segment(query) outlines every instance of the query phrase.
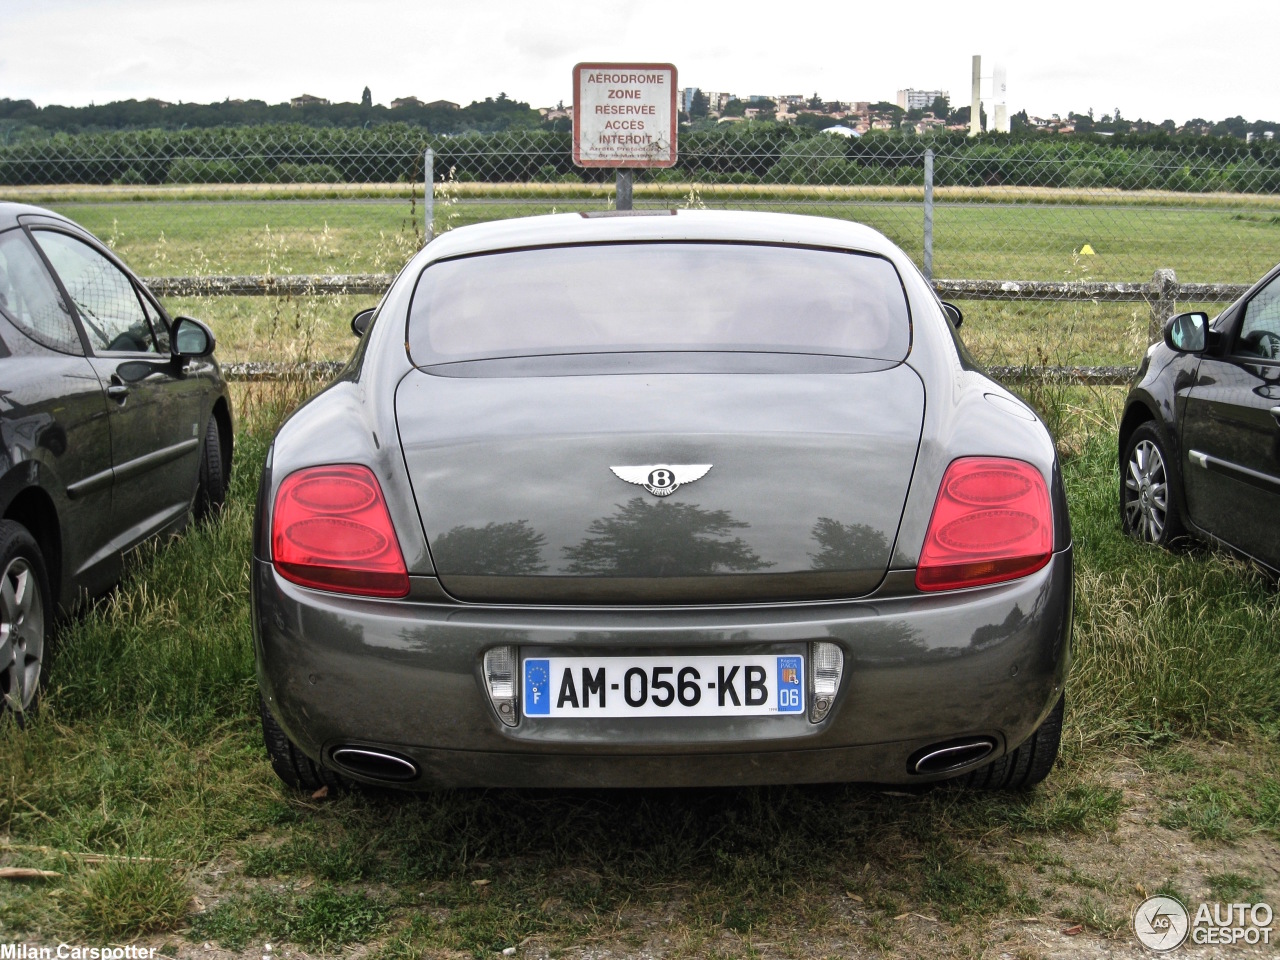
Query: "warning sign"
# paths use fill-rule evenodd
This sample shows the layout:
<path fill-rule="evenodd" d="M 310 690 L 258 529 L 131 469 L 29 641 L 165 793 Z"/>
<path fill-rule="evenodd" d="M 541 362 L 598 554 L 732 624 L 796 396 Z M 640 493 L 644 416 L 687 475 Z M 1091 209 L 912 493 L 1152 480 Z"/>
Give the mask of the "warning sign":
<path fill-rule="evenodd" d="M 674 166 L 677 158 L 677 79 L 675 66 L 668 64 L 580 63 L 574 67 L 574 163 L 586 167 L 643 168 Z"/>

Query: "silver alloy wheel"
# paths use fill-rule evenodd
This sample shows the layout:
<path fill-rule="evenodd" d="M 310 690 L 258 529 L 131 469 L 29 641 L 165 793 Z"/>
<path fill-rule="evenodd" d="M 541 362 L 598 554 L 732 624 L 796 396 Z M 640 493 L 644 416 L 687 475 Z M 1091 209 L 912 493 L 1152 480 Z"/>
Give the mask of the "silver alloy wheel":
<path fill-rule="evenodd" d="M 1168 483 L 1165 463 L 1160 449 L 1153 441 L 1141 440 L 1132 450 L 1126 469 L 1125 485 L 1129 495 L 1125 503 L 1125 524 L 1143 540 L 1152 543 L 1160 543 L 1166 526 L 1168 506 Z"/>
<path fill-rule="evenodd" d="M 38 578 L 27 559 L 19 556 L 11 560 L 0 578 L 0 687 L 6 707 L 15 713 L 22 713 L 32 706 L 38 687 L 44 650 L 44 606 Z"/>

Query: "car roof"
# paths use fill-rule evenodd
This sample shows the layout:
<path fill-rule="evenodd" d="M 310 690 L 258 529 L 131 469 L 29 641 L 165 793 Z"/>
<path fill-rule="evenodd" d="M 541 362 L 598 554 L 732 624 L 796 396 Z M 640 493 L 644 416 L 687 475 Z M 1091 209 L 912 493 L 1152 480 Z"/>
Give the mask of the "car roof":
<path fill-rule="evenodd" d="M 827 217 L 765 212 L 693 210 L 680 209 L 558 214 L 501 220 L 462 227 L 437 236 L 417 257 L 421 264 L 449 257 L 538 246 L 638 241 L 746 242 L 828 247 L 871 253 L 898 260 L 905 255 L 881 233 L 862 224 Z"/>
<path fill-rule="evenodd" d="M 18 225 L 20 216 L 38 216 L 52 218 L 74 226 L 74 222 L 66 217 L 51 210 L 33 205 L 10 201 L 0 201 L 0 230 L 5 230 Z"/>

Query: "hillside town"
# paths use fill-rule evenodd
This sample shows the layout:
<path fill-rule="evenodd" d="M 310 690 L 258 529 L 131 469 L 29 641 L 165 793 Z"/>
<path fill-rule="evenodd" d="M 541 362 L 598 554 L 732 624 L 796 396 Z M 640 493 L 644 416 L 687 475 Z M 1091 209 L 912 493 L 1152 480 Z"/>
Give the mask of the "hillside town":
<path fill-rule="evenodd" d="M 926 134 L 969 131 L 971 108 L 967 105 L 953 108 L 949 90 L 907 88 L 898 90 L 894 102 L 862 100 L 826 100 L 816 92 L 809 96 L 798 94 L 746 95 L 687 86 L 679 91 L 678 105 L 682 121 L 695 129 L 713 124 L 767 121 L 804 126 L 846 136 L 861 136 L 872 132 Z M 1119 135 L 1161 132 L 1172 135 L 1209 136 L 1232 136 L 1251 142 L 1255 139 L 1275 140 L 1275 124 L 1262 121 L 1249 122 L 1239 115 L 1219 122 L 1196 118 L 1179 125 L 1169 118 L 1159 122 L 1123 118 L 1120 107 L 1096 117 L 1092 107 L 1083 113 L 1070 112 L 1042 117 L 1021 110 L 1009 116 L 1009 132 L 1019 133 Z M 563 104 L 538 109 L 545 122 L 571 122 L 571 107 Z M 981 118 L 983 131 L 991 131 L 984 108 Z"/>

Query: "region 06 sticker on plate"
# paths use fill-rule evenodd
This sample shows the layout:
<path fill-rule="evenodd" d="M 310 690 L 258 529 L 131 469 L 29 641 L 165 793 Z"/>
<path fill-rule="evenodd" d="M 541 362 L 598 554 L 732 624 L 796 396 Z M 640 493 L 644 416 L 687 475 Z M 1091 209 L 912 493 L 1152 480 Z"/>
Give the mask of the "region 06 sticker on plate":
<path fill-rule="evenodd" d="M 736 656 L 616 657 L 551 657 L 522 660 L 522 714 L 531 717 L 573 717 L 732 716 L 804 713 L 805 705 L 804 657 L 799 655 L 742 655 Z"/>

